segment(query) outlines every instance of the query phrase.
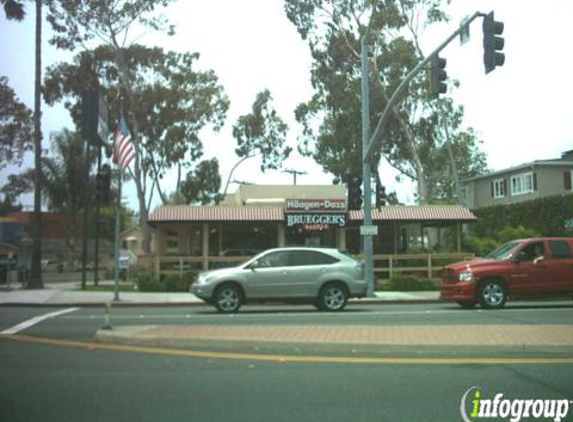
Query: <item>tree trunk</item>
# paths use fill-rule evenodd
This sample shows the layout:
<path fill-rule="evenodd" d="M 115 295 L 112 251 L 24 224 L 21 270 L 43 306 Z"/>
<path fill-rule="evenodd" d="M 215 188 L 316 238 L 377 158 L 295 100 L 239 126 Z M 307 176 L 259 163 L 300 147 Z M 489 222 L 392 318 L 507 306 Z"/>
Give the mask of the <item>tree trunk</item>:
<path fill-rule="evenodd" d="M 41 65 L 42 18 L 42 0 L 36 0 L 35 69 L 34 115 L 35 168 L 34 214 L 33 233 L 33 240 L 31 270 L 31 277 L 28 283 L 28 288 L 43 288 L 42 273 L 41 269 L 42 247 L 41 195 L 42 181 L 41 156 L 42 144 L 41 121 L 41 76 L 42 72 Z"/>
<path fill-rule="evenodd" d="M 451 169 L 456 191 L 458 202 L 459 205 L 463 205 L 462 191 L 459 179 L 459 175 L 450 139 L 450 136 L 447 123 L 446 121 L 444 109 L 440 100 L 438 105 L 441 124 L 443 128 L 445 136 L 445 142 L 450 162 Z"/>

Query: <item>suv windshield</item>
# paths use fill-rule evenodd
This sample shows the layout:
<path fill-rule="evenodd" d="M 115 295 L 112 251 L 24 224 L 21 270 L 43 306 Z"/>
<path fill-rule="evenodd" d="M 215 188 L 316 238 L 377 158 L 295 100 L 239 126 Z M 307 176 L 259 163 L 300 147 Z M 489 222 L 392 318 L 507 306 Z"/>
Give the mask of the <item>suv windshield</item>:
<path fill-rule="evenodd" d="M 503 245 L 486 255 L 486 258 L 497 259 L 502 260 L 500 259 L 505 259 L 510 257 L 511 253 L 520 243 L 519 241 L 512 241 L 514 242 L 509 242 Z"/>

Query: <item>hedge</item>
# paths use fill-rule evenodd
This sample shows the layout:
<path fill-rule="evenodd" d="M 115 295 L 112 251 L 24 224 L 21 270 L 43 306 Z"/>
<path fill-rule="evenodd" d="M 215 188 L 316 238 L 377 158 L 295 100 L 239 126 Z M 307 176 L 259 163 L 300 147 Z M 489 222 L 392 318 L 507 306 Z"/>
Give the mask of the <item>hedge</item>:
<path fill-rule="evenodd" d="M 573 218 L 573 195 L 557 195 L 514 204 L 487 207 L 471 210 L 478 219 L 472 226 L 473 235 L 484 238 L 498 238 L 501 231 L 508 227 L 520 227 L 532 230 L 542 236 L 573 236 L 573 232 L 565 227 L 565 221 Z"/>

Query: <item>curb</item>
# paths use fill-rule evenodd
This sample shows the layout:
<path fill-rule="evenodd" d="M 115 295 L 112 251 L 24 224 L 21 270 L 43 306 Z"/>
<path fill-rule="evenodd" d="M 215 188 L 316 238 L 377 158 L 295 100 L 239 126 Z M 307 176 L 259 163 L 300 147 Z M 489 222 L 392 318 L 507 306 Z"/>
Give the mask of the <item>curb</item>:
<path fill-rule="evenodd" d="M 0 303 L 0 307 L 68 307 L 72 306 L 81 307 L 99 307 L 104 306 L 109 302 L 115 307 L 181 307 L 198 306 L 213 307 L 205 302 L 126 302 L 109 300 L 111 301 L 93 302 L 68 302 L 46 303 L 16 302 L 12 302 Z M 364 299 L 350 300 L 347 304 L 362 306 L 388 304 L 403 304 L 444 303 L 440 299 L 430 298 L 414 298 L 410 299 L 400 298 L 395 299 L 374 298 L 370 299 Z M 257 303 L 256 306 L 266 306 L 271 307 L 283 305 L 281 302 L 270 302 L 268 303 Z M 291 306 L 286 303 L 285 306 Z"/>
<path fill-rule="evenodd" d="M 97 331 L 95 338 L 97 343 L 158 348 L 170 348 L 211 352 L 227 352 L 251 354 L 283 354 L 311 356 L 340 356 L 386 358 L 396 357 L 409 359 L 422 358 L 473 358 L 477 359 L 498 358 L 506 359 L 569 358 L 573 357 L 573 346 L 563 346 L 543 345 L 529 346 L 524 344 L 506 345 L 486 345 L 478 347 L 467 345 L 407 345 L 385 344 L 351 343 L 316 343 L 244 339 L 246 340 L 228 339 L 204 339 L 168 337 L 152 337 L 137 335 L 142 327 L 119 327 L 115 329 L 107 329 L 103 328 Z"/>

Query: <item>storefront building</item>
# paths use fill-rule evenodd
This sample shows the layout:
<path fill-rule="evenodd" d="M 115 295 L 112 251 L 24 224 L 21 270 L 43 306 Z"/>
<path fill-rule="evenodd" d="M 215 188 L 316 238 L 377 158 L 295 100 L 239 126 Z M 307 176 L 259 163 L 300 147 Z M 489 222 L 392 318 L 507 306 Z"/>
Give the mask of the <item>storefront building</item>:
<path fill-rule="evenodd" d="M 335 247 L 359 255 L 361 248 L 360 227 L 363 223 L 363 211 L 347 211 L 344 186 L 243 186 L 233 195 L 229 195 L 219 206 L 160 206 L 149 217 L 149 223 L 154 229 L 154 265 L 158 273 L 175 269 L 209 269 L 239 261 L 260 251 L 275 247 L 290 245 L 325 246 Z M 373 223 L 378 226 L 378 235 L 374 237 L 374 254 L 400 254 L 437 249 L 459 252 L 461 228 L 463 224 L 474 222 L 477 218 L 466 208 L 458 206 L 387 206 L 373 211 Z"/>

